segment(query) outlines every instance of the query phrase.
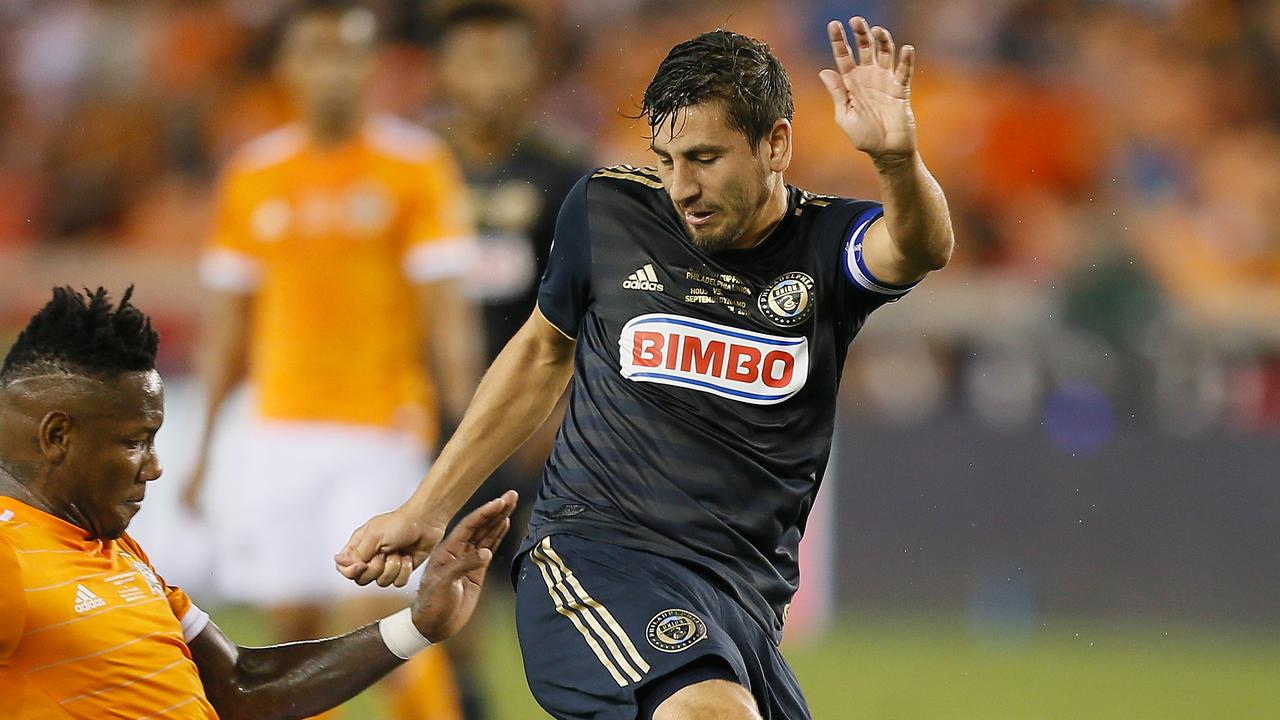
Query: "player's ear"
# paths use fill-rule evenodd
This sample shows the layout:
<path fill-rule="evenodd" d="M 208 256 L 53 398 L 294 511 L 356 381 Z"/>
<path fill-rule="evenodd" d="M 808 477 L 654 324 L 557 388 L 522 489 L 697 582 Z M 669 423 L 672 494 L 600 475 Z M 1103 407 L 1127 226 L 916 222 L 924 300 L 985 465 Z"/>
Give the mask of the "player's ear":
<path fill-rule="evenodd" d="M 792 126 L 789 120 L 780 117 L 775 123 L 765 138 L 769 170 L 778 173 L 784 172 L 789 166 L 792 154 Z"/>
<path fill-rule="evenodd" d="M 60 411 L 52 411 L 45 415 L 40 424 L 38 437 L 41 453 L 50 466 L 60 465 L 65 459 L 70 449 L 73 421 L 67 413 Z"/>

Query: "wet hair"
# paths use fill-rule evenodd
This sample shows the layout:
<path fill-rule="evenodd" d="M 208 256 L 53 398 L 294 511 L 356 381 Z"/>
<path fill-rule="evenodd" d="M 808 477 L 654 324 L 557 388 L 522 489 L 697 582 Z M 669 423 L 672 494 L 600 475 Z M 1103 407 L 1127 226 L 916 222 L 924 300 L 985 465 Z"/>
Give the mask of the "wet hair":
<path fill-rule="evenodd" d="M 78 292 L 70 287 L 55 287 L 51 300 L 33 316 L 8 352 L 0 369 L 0 388 L 18 378 L 40 374 L 62 373 L 94 377 L 110 377 L 124 373 L 155 370 L 159 336 L 152 327 L 150 318 L 130 303 L 133 289 L 131 285 L 115 307 L 106 290 Z"/>
<path fill-rule="evenodd" d="M 666 125 L 674 132 L 677 113 L 682 109 L 711 101 L 723 102 L 730 126 L 744 133 L 753 149 L 766 136 L 778 119 L 793 119 L 794 109 L 790 80 L 783 66 L 762 41 L 719 28 L 676 45 L 663 60 L 645 91 L 641 111 L 637 118 L 646 118 L 653 138 Z"/>
<path fill-rule="evenodd" d="M 437 37 L 442 40 L 459 29 L 478 24 L 509 24 L 518 26 L 523 30 L 532 34 L 536 29 L 535 20 L 526 10 L 516 5 L 498 0 L 481 0 L 473 2 L 464 2 L 452 7 L 441 15 L 437 21 Z"/>

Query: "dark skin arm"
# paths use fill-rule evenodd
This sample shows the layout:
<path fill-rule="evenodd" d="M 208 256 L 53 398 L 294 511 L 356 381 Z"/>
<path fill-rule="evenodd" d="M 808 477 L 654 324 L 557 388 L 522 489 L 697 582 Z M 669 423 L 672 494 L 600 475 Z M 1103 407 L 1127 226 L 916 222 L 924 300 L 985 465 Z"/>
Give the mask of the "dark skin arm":
<path fill-rule="evenodd" d="M 349 699 L 405 662 L 386 648 L 376 622 L 340 637 L 255 648 L 238 647 L 212 622 L 189 645 L 207 695 L 221 719 L 284 720 L 314 716 Z M 432 552 L 412 609 L 412 621 L 422 635 L 435 643 L 444 640 L 459 631 L 473 613 L 493 552 L 509 528 L 517 494 L 509 492 L 469 514 Z M 406 574 L 413 568 L 405 563 Z"/>

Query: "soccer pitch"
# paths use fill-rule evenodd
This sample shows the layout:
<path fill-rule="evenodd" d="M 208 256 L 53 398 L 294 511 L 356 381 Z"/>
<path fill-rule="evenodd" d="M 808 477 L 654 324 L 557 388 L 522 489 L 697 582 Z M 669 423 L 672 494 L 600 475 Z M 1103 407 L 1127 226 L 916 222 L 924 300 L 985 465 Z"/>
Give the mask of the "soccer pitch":
<path fill-rule="evenodd" d="M 962 618 L 939 616 L 849 614 L 819 641 L 787 652 L 806 692 L 816 720 L 918 720 L 1139 719 L 1180 720 L 1280 718 L 1280 633 L 1274 628 L 1193 628 L 1183 624 L 1049 619 L 1036 632 L 1013 641 L 975 637 Z M 487 661 L 484 679 L 497 720 L 542 720 L 547 717 L 531 698 L 525 684 L 509 608 L 496 601 L 483 619 Z M 224 608 L 213 615 L 231 637 L 246 645 L 265 641 L 260 615 L 243 609 Z M 378 704 L 364 695 L 351 703 L 343 717 L 362 720 L 382 720 Z"/>

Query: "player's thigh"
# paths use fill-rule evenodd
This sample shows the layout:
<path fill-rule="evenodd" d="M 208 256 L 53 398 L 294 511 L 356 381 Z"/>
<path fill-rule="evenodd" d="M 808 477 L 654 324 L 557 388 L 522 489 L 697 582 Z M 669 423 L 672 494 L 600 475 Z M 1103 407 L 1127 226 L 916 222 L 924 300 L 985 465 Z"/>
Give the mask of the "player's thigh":
<path fill-rule="evenodd" d="M 745 683 L 746 669 L 733 637 L 721 627 L 716 616 L 717 591 L 678 563 L 660 557 L 578 537 L 559 535 L 544 539 L 517 560 L 517 629 L 530 690 L 546 711 L 560 720 L 636 720 L 645 690 L 705 658 L 715 658 L 731 679 Z"/>
<path fill-rule="evenodd" d="M 739 683 L 720 679 L 712 679 L 689 685 L 677 691 L 661 703 L 653 713 L 653 720 L 760 720 L 761 716 L 752 693 Z"/>

